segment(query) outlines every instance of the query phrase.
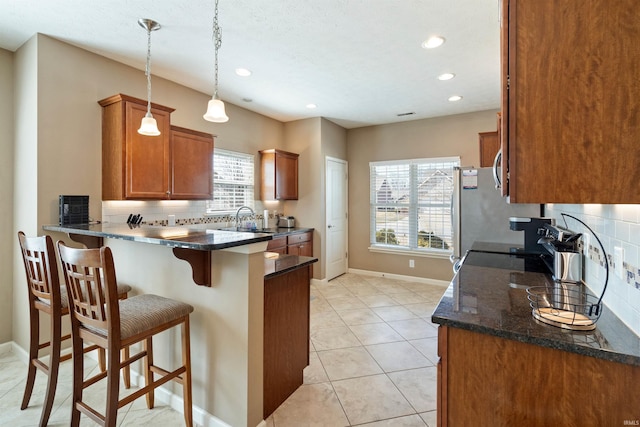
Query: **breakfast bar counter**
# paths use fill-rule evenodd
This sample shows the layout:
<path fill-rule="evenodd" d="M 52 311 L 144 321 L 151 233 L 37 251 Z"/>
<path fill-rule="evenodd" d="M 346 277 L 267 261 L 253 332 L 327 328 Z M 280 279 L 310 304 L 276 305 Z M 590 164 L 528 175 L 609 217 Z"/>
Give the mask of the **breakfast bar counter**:
<path fill-rule="evenodd" d="M 295 349 L 292 366 L 299 370 L 308 363 L 308 338 L 304 339 L 308 324 L 309 284 L 312 267 L 317 258 L 276 254 L 265 251 L 273 233 L 256 233 L 206 229 L 202 225 L 173 227 L 133 226 L 106 223 L 97 225 L 43 226 L 54 240 L 72 240 L 90 247 L 105 245 L 112 249 L 118 282 L 131 285 L 133 294 L 156 294 L 191 304 L 195 309 L 191 316 L 191 342 L 193 386 L 194 420 L 198 425 L 229 425 L 241 427 L 264 425 L 265 414 L 274 409 L 267 400 L 272 395 L 269 378 L 279 378 L 276 371 L 281 368 L 284 355 L 268 350 Z M 180 357 L 179 336 L 169 333 L 160 336 L 156 347 L 164 350 L 154 355 L 158 362 L 169 366 Z M 157 398 L 180 410 L 182 388 L 165 384 L 156 394 Z M 294 323 L 299 326 L 299 344 L 288 346 L 289 335 L 270 341 L 281 330 L 280 325 L 290 326 Z M 284 397 L 296 383 L 275 386 Z M 134 373 L 142 370 L 133 364 L 132 383 L 144 380 Z M 296 299 L 290 297 L 287 289 L 296 289 Z M 293 312 L 299 317 L 294 321 L 288 318 Z"/>

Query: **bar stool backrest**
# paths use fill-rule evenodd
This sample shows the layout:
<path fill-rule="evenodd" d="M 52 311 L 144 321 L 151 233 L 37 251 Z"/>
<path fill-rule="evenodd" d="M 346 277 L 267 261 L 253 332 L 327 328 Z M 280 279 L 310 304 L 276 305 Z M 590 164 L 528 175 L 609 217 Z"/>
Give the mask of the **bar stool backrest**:
<path fill-rule="evenodd" d="M 29 294 L 30 306 L 49 312 L 49 310 L 60 310 L 61 304 L 60 281 L 58 274 L 58 269 L 53 242 L 50 236 L 28 237 L 21 231 L 18 234 L 25 270 Z"/>
<path fill-rule="evenodd" d="M 69 247 L 59 241 L 58 248 L 69 299 L 70 310 L 72 314 L 72 322 L 77 320 L 81 329 L 94 328 L 109 332 L 109 338 L 120 339 L 120 324 L 117 286 L 114 263 L 110 248 L 104 247 L 93 249 L 77 249 Z"/>

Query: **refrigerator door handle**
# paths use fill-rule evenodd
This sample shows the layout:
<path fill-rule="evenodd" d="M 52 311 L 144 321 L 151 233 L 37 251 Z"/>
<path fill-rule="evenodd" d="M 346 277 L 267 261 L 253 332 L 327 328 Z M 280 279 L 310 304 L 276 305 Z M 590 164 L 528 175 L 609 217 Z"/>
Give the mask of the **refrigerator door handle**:
<path fill-rule="evenodd" d="M 493 166 L 493 176 L 496 190 L 501 188 L 501 180 L 500 175 L 499 168 L 501 164 L 502 153 L 502 149 L 500 149 L 497 153 L 494 159 Z"/>

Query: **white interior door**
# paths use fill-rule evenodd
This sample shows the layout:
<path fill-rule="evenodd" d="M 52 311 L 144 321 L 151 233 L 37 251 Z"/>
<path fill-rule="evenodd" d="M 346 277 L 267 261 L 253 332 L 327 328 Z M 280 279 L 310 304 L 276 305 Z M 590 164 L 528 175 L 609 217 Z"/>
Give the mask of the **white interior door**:
<path fill-rule="evenodd" d="M 347 226 L 348 211 L 347 202 L 347 185 L 348 181 L 347 162 L 336 158 L 326 157 L 326 246 L 327 250 L 326 257 L 326 278 L 329 280 L 347 272 L 347 235 L 348 231 Z"/>

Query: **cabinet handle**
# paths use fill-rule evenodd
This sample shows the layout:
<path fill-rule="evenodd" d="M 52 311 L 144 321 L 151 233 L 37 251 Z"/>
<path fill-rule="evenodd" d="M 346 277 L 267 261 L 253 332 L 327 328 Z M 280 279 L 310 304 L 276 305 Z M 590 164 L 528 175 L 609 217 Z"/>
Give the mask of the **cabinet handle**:
<path fill-rule="evenodd" d="M 497 153 L 494 159 L 493 166 L 493 175 L 496 189 L 500 189 L 501 187 L 501 183 L 500 174 L 498 170 L 499 166 L 500 168 L 502 153 L 502 149 L 500 149 Z"/>

